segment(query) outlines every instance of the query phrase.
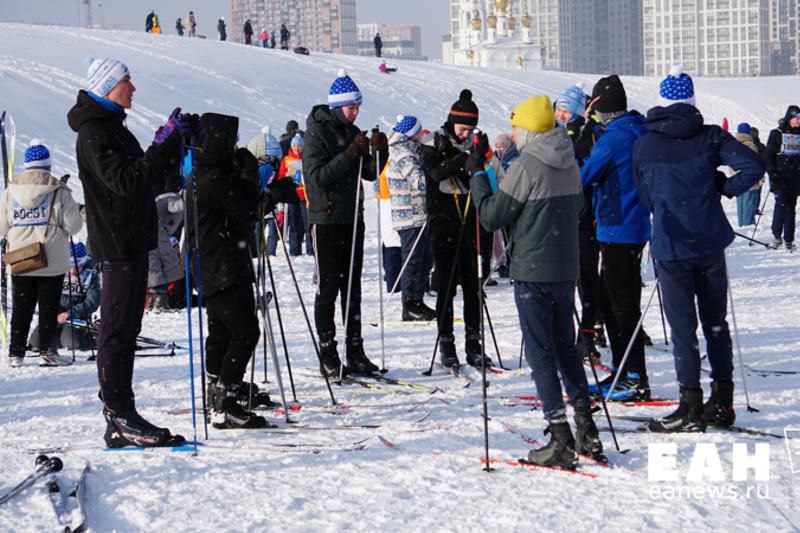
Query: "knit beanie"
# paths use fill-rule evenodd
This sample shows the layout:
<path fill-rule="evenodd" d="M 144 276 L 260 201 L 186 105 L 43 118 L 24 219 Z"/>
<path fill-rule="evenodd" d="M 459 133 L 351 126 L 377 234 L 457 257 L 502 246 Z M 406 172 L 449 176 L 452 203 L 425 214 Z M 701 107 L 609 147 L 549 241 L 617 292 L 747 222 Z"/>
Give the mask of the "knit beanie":
<path fill-rule="evenodd" d="M 295 120 L 289 120 L 286 125 L 285 131 L 287 132 L 291 132 L 295 131 L 299 129 L 299 125 L 297 121 Z"/>
<path fill-rule="evenodd" d="M 523 128 L 531 132 L 542 133 L 550 130 L 555 127 L 555 121 L 552 104 L 549 98 L 543 95 L 531 97 L 516 106 L 513 111 L 510 120 L 511 125 Z"/>
<path fill-rule="evenodd" d="M 573 115 L 582 116 L 585 111 L 585 107 L 586 97 L 583 91 L 584 87 L 583 81 L 577 84 L 569 87 L 559 95 L 556 101 L 556 108 L 561 108 L 570 111 Z"/>
<path fill-rule="evenodd" d="M 257 159 L 262 160 L 272 157 L 280 158 L 283 154 L 279 141 L 271 133 L 269 126 L 265 126 L 262 130 L 261 135 L 254 136 L 247 144 L 247 148 Z"/>
<path fill-rule="evenodd" d="M 627 110 L 627 98 L 624 87 L 620 79 L 617 75 L 612 75 L 600 79 L 594 86 L 592 94 L 592 101 L 596 101 L 593 105 L 593 109 L 598 112 L 609 113 Z"/>
<path fill-rule="evenodd" d="M 104 97 L 126 76 L 130 74 L 128 67 L 118 60 L 109 58 L 105 59 L 100 59 L 88 58 L 86 61 L 89 66 L 87 75 L 88 91 L 100 97 Z"/>
<path fill-rule="evenodd" d="M 358 87 L 350 77 L 345 69 L 340 69 L 337 77 L 332 84 L 328 93 L 328 104 L 331 109 L 336 108 L 354 105 L 360 105 L 362 102 L 362 95 Z"/>
<path fill-rule="evenodd" d="M 81 267 L 85 266 L 89 258 L 87 250 L 83 242 L 77 242 L 70 246 L 70 263 L 73 267 L 76 262 L 80 268 Z"/>
<path fill-rule="evenodd" d="M 676 65 L 671 68 L 668 75 L 660 84 L 660 94 L 659 105 L 666 107 L 678 103 L 685 103 L 695 106 L 695 96 L 693 82 L 691 77 L 685 73 L 682 65 Z"/>
<path fill-rule="evenodd" d="M 746 134 L 750 135 L 752 133 L 752 129 L 751 126 L 747 123 L 740 123 L 737 127 L 737 133 Z"/>
<path fill-rule="evenodd" d="M 422 125 L 420 120 L 413 116 L 409 115 L 398 115 L 396 124 L 394 125 L 393 130 L 404 135 L 409 139 L 416 137 L 422 130 Z"/>
<path fill-rule="evenodd" d="M 50 153 L 46 145 L 45 147 L 39 139 L 33 139 L 24 153 L 24 167 L 26 170 L 33 169 L 38 169 L 51 170 L 51 165 Z"/>
<path fill-rule="evenodd" d="M 452 106 L 448 115 L 447 121 L 451 124 L 457 124 L 475 127 L 478 125 L 479 115 L 479 110 L 477 106 L 472 100 L 472 91 L 465 89 L 460 92 L 459 99 Z"/>
<path fill-rule="evenodd" d="M 295 134 L 292 138 L 290 144 L 291 147 L 298 146 L 303 147 L 304 145 L 304 141 L 303 137 L 299 134 Z"/>

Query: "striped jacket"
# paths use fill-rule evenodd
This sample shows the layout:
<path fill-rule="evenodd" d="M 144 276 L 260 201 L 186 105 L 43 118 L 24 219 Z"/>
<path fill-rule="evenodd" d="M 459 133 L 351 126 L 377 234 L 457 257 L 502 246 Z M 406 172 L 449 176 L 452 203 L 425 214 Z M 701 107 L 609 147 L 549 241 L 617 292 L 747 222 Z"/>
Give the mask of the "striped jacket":
<path fill-rule="evenodd" d="M 419 144 L 410 140 L 404 135 L 394 131 L 389 140 L 389 159 L 386 174 L 386 179 L 390 190 L 392 226 L 397 231 L 413 228 L 423 227 L 427 218 L 426 203 L 426 178 L 420 159 Z"/>

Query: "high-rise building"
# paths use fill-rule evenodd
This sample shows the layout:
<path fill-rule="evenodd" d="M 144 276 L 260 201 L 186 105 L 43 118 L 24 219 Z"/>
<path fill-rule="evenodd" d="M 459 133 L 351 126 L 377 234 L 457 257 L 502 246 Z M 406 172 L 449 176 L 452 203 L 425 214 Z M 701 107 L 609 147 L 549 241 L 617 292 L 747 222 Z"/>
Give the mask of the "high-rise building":
<path fill-rule="evenodd" d="M 371 23 L 371 24 L 357 24 L 358 48 L 358 54 L 364 56 L 375 56 L 374 39 L 375 35 L 379 32 L 383 44 L 382 56 L 399 59 L 420 60 L 428 60 L 422 53 L 421 27 L 413 25 L 387 25 Z"/>
<path fill-rule="evenodd" d="M 313 51 L 352 54 L 357 54 L 356 15 L 356 0 L 229 0 L 228 34 L 230 40 L 243 41 L 243 23 L 249 18 L 257 35 L 264 27 L 271 34 L 276 31 L 276 41 L 280 42 L 279 35 L 280 27 L 284 23 L 291 34 L 290 46 L 304 46 Z"/>

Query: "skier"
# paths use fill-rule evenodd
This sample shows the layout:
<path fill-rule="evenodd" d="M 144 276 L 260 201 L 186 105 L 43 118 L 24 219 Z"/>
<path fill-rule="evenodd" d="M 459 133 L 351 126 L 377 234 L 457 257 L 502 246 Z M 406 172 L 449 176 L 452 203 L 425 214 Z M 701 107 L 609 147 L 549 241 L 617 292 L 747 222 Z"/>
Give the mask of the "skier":
<path fill-rule="evenodd" d="M 217 27 L 219 39 L 221 41 L 226 41 L 227 37 L 226 26 L 224 19 L 224 17 L 219 17 Z"/>
<path fill-rule="evenodd" d="M 285 50 L 289 50 L 289 42 L 291 34 L 285 24 L 282 24 L 280 31 L 280 39 L 281 49 Z"/>
<path fill-rule="evenodd" d="M 373 40 L 376 56 L 376 57 L 380 58 L 382 53 L 382 49 L 383 45 L 381 37 L 379 33 L 376 33 Z"/>
<path fill-rule="evenodd" d="M 741 227 L 755 224 L 755 220 L 760 205 L 761 189 L 764 180 L 763 178 L 749 190 L 736 197 L 738 225 Z M 742 123 L 737 126 L 737 133 L 734 138 L 758 154 L 759 149 L 754 140 L 752 134 L 752 129 L 748 123 Z"/>
<path fill-rule="evenodd" d="M 508 169 L 498 191 L 494 194 L 484 169 L 485 154 L 490 146 L 484 133 L 465 162 L 465 169 L 472 174 L 471 189 L 482 225 L 492 231 L 512 224 L 511 245 L 513 258 L 511 269 L 518 312 L 524 340 L 526 358 L 540 396 L 551 439 L 546 446 L 529 452 L 527 461 L 538 465 L 574 469 L 578 453 L 596 456 L 602 452 L 602 445 L 593 419 L 587 381 L 579 353 L 576 348 L 573 318 L 574 294 L 579 271 L 578 234 L 578 219 L 584 203 L 580 174 L 570 139 L 565 129 L 555 126 L 552 103 L 547 96 L 534 96 L 518 105 L 511 115 L 512 137 L 523 153 Z M 559 377 L 563 382 L 574 410 L 577 438 L 573 437 L 567 418 Z"/>
<path fill-rule="evenodd" d="M 179 436 L 173 436 L 168 429 L 156 427 L 140 416 L 136 410 L 132 385 L 136 338 L 141 329 L 148 270 L 148 252 L 157 245 L 157 222 L 153 189 L 159 179 L 180 156 L 181 138 L 191 132 L 190 118 L 176 109 L 158 133 L 152 145 L 144 152 L 131 132 L 125 127 L 126 109 L 131 109 L 134 89 L 128 67 L 116 59 L 96 59 L 89 66 L 87 90 L 80 90 L 75 105 L 68 114 L 69 126 L 77 133 L 76 158 L 86 202 L 88 232 L 94 258 L 102 264 L 103 291 L 102 295 L 103 323 L 98 341 L 97 367 L 107 429 L 104 437 L 108 446 L 161 446 L 183 441 Z"/>
<path fill-rule="evenodd" d="M 246 45 L 252 45 L 252 37 L 254 32 L 249 18 L 244 22 L 243 31 Z"/>
<path fill-rule="evenodd" d="M 341 294 L 342 314 L 347 314 L 345 324 L 347 368 L 353 374 L 371 374 L 379 369 L 365 356 L 361 334 L 361 284 L 364 238 L 363 199 L 359 178 L 374 182 L 376 174 L 370 149 L 386 162 L 388 154 L 388 143 L 384 134 L 375 131 L 369 139 L 355 124 L 362 101 L 361 91 L 343 68 L 329 89 L 328 103 L 315 106 L 308 115 L 305 139 L 304 169 L 306 192 L 309 202 L 309 222 L 312 226 L 312 234 L 319 282 L 314 311 L 321 356 L 321 373 L 331 377 L 339 375 L 341 362 L 338 354 L 334 319 L 336 297 Z M 355 251 L 351 264 L 351 250 Z"/>
<path fill-rule="evenodd" d="M 196 27 L 197 25 L 195 16 L 193 11 L 189 11 L 188 20 L 189 33 L 189 37 L 196 37 Z"/>
<path fill-rule="evenodd" d="M 787 250 L 792 251 L 794 247 L 795 226 L 797 197 L 800 192 L 800 107 L 791 104 L 787 110 L 782 123 L 778 128 L 771 131 L 766 146 L 766 155 L 767 167 L 770 177 L 770 186 L 775 198 L 772 226 L 773 244 L 776 248 L 784 244 Z"/>
<path fill-rule="evenodd" d="M 153 25 L 151 31 L 151 33 L 157 34 L 161 34 L 160 24 L 159 23 L 158 16 L 154 14 L 153 19 Z"/>
<path fill-rule="evenodd" d="M 644 117 L 636 111 L 628 111 L 626 93 L 618 76 L 612 75 L 598 81 L 593 90 L 592 101 L 605 131 L 599 138 L 581 167 L 583 186 L 593 186 L 593 206 L 597 222 L 596 232 L 602 255 L 601 282 L 604 293 L 600 299 L 607 330 L 610 338 L 615 372 L 620 364 L 641 315 L 641 261 L 643 249 L 650 237 L 650 222 L 648 213 L 639 200 L 632 174 L 633 143 L 645 133 Z M 611 400 L 649 401 L 650 391 L 646 369 L 643 338 L 638 334 Z M 596 385 L 589 386 L 593 393 L 606 395 L 615 375 L 602 380 L 599 391 Z"/>
<path fill-rule="evenodd" d="M 268 48 L 269 44 L 269 34 L 266 29 L 267 28 L 262 28 L 262 30 L 259 37 L 263 48 Z"/>
<path fill-rule="evenodd" d="M 179 36 L 183 36 L 184 34 L 184 28 L 183 23 L 180 17 L 176 20 L 175 28 L 176 32 Z"/>
<path fill-rule="evenodd" d="M 680 387 L 680 403 L 676 411 L 648 425 L 653 432 L 680 432 L 705 431 L 706 424 L 729 426 L 734 423 L 733 396 L 733 359 L 731 338 L 727 322 L 727 276 L 724 250 L 735 238 L 720 201 L 722 194 L 729 197 L 744 193 L 762 178 L 765 169 L 756 152 L 746 149 L 729 134 L 717 126 L 704 125 L 702 116 L 696 107 L 692 78 L 679 66 L 673 68 L 660 85 L 660 105 L 648 111 L 646 125 L 648 132 L 636 143 L 633 164 L 639 195 L 646 208 L 653 213 L 652 252 L 662 288 L 664 310 L 671 328 L 677 380 Z M 708 359 L 711 365 L 711 397 L 704 406 L 700 378 L 700 355 L 696 333 L 698 311 L 707 346 Z M 737 172 L 729 179 L 716 170 L 721 165 L 729 166 Z"/>
<path fill-rule="evenodd" d="M 288 179 L 294 182 L 300 202 L 296 205 L 289 205 L 287 214 L 289 234 L 289 252 L 292 257 L 301 256 L 304 237 L 306 238 L 306 255 L 313 255 L 313 249 L 308 221 L 305 187 L 303 175 L 303 161 L 302 157 L 304 145 L 304 140 L 300 133 L 296 133 L 291 140 L 289 153 L 282 159 L 278 174 L 279 179 Z"/>
<path fill-rule="evenodd" d="M 429 182 L 426 186 L 428 217 L 438 279 L 436 311 L 439 342 L 440 362 L 446 368 L 457 368 L 460 364 L 456 352 L 453 331 L 453 301 L 456 283 L 459 279 L 463 290 L 465 333 L 465 349 L 467 363 L 480 368 L 484 357 L 487 367 L 493 364 L 485 354 L 481 343 L 480 328 L 481 309 L 478 295 L 479 281 L 477 262 L 476 212 L 469 195 L 469 177 L 463 166 L 473 142 L 472 136 L 478 124 L 479 109 L 472 99 L 472 92 L 464 88 L 450 110 L 446 122 L 434 136 L 434 146 L 422 146 L 422 159 Z"/>
<path fill-rule="evenodd" d="M 82 350 L 89 350 L 96 347 L 96 340 L 85 327 L 71 326 L 71 320 L 75 319 L 89 323 L 94 312 L 98 310 L 101 298 L 100 278 L 93 261 L 88 255 L 84 242 L 78 242 L 70 245 L 69 270 L 64 280 L 60 296 L 57 319 L 61 347 Z M 37 326 L 31 334 L 27 344 L 35 349 L 40 349 L 39 329 Z"/>
<path fill-rule="evenodd" d="M 206 368 L 211 409 L 222 419 L 214 426 L 220 429 L 273 427 L 264 418 L 246 410 L 236 401 L 247 365 L 258 342 L 260 330 L 256 314 L 255 301 L 251 284 L 254 280 L 250 251 L 240 243 L 251 241 L 260 200 L 258 161 L 247 149 L 236 147 L 239 118 L 211 113 L 206 113 L 200 118 L 201 128 L 194 170 L 196 175 L 198 191 L 196 209 L 199 224 L 200 272 L 208 316 L 208 336 L 206 340 Z M 291 184 L 274 184 L 264 195 L 265 209 L 270 212 L 277 202 L 298 202 Z M 194 206 L 186 206 L 190 215 L 188 242 L 194 241 Z"/>
<path fill-rule="evenodd" d="M 428 275 L 433 265 L 433 256 L 430 244 L 430 231 L 427 225 L 426 194 L 426 176 L 422 164 L 420 153 L 420 144 L 423 134 L 421 121 L 412 115 L 400 115 L 397 119 L 389 139 L 389 164 L 385 174 L 391 198 L 391 216 L 392 226 L 399 234 L 401 245 L 401 266 L 411 256 L 401 279 L 402 299 L 402 321 L 429 321 L 436 318 L 436 312 L 424 304 L 424 297 Z M 411 252 L 416 241 L 416 248 Z"/>
<path fill-rule="evenodd" d="M 271 183 L 276 176 L 281 163 L 282 152 L 279 142 L 271 132 L 270 126 L 263 126 L 261 134 L 253 138 L 248 142 L 247 147 L 251 154 L 255 156 L 261 165 L 268 164 L 270 170 L 262 172 L 265 181 Z M 278 233 L 282 235 L 286 216 L 286 210 L 282 208 L 273 212 L 267 210 L 268 244 L 268 253 L 275 257 L 279 238 Z"/>
<path fill-rule="evenodd" d="M 152 32 L 153 27 L 154 23 L 155 12 L 153 11 L 152 11 L 147 15 L 146 20 L 146 32 L 148 33 Z"/>
<path fill-rule="evenodd" d="M 146 310 L 159 312 L 170 309 L 168 299 L 168 288 L 171 283 L 184 278 L 183 262 L 180 255 L 173 246 L 170 239 L 172 235 L 176 234 L 183 222 L 183 201 L 181 195 L 175 192 L 167 192 L 156 197 L 155 201 L 158 220 L 158 246 L 149 252 L 148 295 L 146 301 Z"/>
<path fill-rule="evenodd" d="M 40 353 L 42 366 L 64 366 L 72 363 L 71 358 L 61 357 L 58 352 L 59 343 L 57 319 L 59 299 L 65 273 L 69 270 L 68 255 L 69 237 L 76 234 L 83 226 L 83 221 L 69 188 L 51 173 L 50 151 L 38 140 L 33 140 L 25 152 L 24 172 L 18 175 L 0 195 L 0 234 L 7 239 L 7 251 L 3 259 L 10 268 L 12 277 L 12 300 L 11 335 L 9 349 L 9 363 L 13 368 L 23 365 L 31 322 L 37 303 L 39 308 Z"/>
<path fill-rule="evenodd" d="M 499 134 L 495 140 L 495 148 L 493 156 L 490 161 L 491 166 L 497 181 L 498 186 L 504 180 L 505 173 L 513 162 L 519 157 L 519 152 L 514 142 L 508 134 Z M 510 235 L 510 228 L 504 228 L 495 232 L 493 242 L 493 259 L 495 263 L 499 265 L 497 270 L 499 278 L 509 278 L 509 266 L 510 261 L 505 251 L 507 238 L 506 235 Z"/>

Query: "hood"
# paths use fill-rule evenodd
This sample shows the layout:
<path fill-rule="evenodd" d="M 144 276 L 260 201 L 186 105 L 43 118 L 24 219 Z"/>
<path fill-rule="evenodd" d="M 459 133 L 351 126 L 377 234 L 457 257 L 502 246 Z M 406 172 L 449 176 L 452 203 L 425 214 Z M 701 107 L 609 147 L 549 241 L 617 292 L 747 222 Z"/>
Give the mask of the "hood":
<path fill-rule="evenodd" d="M 204 113 L 200 119 L 202 129 L 197 143 L 199 148 L 196 158 L 198 163 L 204 165 L 224 165 L 232 161 L 237 139 L 239 117 L 210 113 Z"/>
<path fill-rule="evenodd" d="M 125 112 L 113 111 L 104 107 L 98 102 L 91 98 L 85 90 L 79 90 L 76 104 L 72 107 L 67 116 L 69 126 L 73 131 L 78 132 L 85 123 L 95 120 L 115 120 L 121 122 L 126 118 Z"/>
<path fill-rule="evenodd" d="M 788 123 L 789 119 L 796 115 L 800 115 L 800 108 L 796 105 L 789 105 L 784 116 L 784 121 Z"/>
<path fill-rule="evenodd" d="M 701 114 L 697 108 L 691 105 L 683 103 L 679 103 L 666 107 L 655 107 L 649 110 L 645 124 L 648 131 L 660 133 L 672 138 L 680 139 L 693 137 L 700 131 L 704 124 L 704 120 Z"/>
<path fill-rule="evenodd" d="M 309 129 L 315 124 L 336 124 L 340 125 L 344 124 L 337 117 L 332 109 L 331 110 L 327 104 L 320 104 L 313 107 L 307 119 L 306 127 Z"/>
<path fill-rule="evenodd" d="M 391 130 L 390 131 L 388 142 L 389 146 L 394 146 L 404 144 L 408 144 L 412 145 L 415 144 L 419 144 L 410 140 L 405 134 Z"/>
<path fill-rule="evenodd" d="M 530 155 L 542 161 L 545 165 L 556 169 L 563 170 L 576 165 L 574 151 L 572 143 L 565 129 L 557 127 L 537 136 L 523 148 L 522 153 Z"/>
<path fill-rule="evenodd" d="M 45 170 L 30 170 L 22 173 L 15 177 L 12 183 L 9 184 L 9 194 L 23 207 L 27 209 L 31 209 L 40 205 L 44 197 L 61 187 L 66 187 L 64 184 L 49 172 Z"/>
<path fill-rule="evenodd" d="M 737 140 L 755 152 L 759 151 L 754 141 L 752 136 L 750 134 L 742 133 L 738 133 L 734 136 Z"/>

